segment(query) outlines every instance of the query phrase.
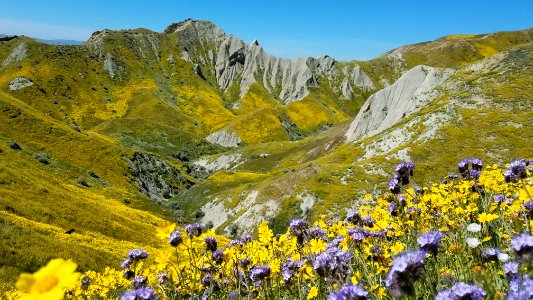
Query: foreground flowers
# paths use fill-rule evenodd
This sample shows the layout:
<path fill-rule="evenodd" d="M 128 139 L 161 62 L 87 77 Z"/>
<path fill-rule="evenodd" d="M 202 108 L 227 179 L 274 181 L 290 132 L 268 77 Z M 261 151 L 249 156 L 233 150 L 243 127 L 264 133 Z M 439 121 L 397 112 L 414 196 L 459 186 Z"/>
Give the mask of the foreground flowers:
<path fill-rule="evenodd" d="M 23 299 L 41 299 L 46 300 L 63 299 L 66 289 L 71 288 L 79 281 L 80 274 L 75 272 L 77 265 L 70 260 L 54 259 L 49 262 L 46 266 L 42 268 L 34 274 L 21 274 L 21 275 L 16 285 L 20 291 L 24 292 Z"/>
<path fill-rule="evenodd" d="M 191 224 L 182 229 L 169 225 L 158 231 L 163 246 L 152 254 L 138 248 L 126 253 L 122 271 L 108 269 L 101 273 L 88 272 L 74 284 L 61 290 L 67 298 L 80 299 L 281 299 L 373 299 L 411 297 L 421 299 L 530 299 L 533 295 L 533 238 L 531 231 L 533 191 L 529 169 L 525 169 L 525 179 L 522 173 L 522 164 L 515 164 L 511 174 L 516 174 L 517 182 L 506 180 L 502 171 L 489 166 L 484 169 L 480 159 L 468 159 L 460 162 L 458 168 L 463 179 L 448 176 L 446 182 L 422 188 L 410 188 L 409 183 L 416 167 L 413 163 L 398 164 L 393 178 L 395 185 L 391 192 L 379 197 L 365 196 L 368 204 L 358 204 L 357 209 L 347 212 L 345 220 L 323 217 L 313 223 L 300 219 L 292 219 L 285 234 L 275 235 L 265 222 L 259 225 L 256 238 L 249 235 L 230 241 L 199 224 Z"/>

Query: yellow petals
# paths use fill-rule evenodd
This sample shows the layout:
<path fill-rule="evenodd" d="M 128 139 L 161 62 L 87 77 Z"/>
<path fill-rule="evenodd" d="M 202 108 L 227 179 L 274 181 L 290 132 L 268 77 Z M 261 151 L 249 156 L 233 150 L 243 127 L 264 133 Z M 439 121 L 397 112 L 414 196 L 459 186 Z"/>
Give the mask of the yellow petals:
<path fill-rule="evenodd" d="M 492 214 L 482 213 L 478 216 L 477 220 L 481 223 L 483 223 L 490 222 L 499 218 L 499 216 L 495 214 Z"/>
<path fill-rule="evenodd" d="M 318 290 L 316 286 L 312 286 L 307 296 L 307 299 L 313 299 L 317 297 L 318 295 Z"/>
<path fill-rule="evenodd" d="M 74 287 L 79 278 L 80 274 L 75 272 L 77 266 L 72 260 L 53 259 L 44 267 L 33 274 L 29 274 L 25 273 L 21 274 L 16 284 L 17 288 L 28 295 L 30 299 L 47 299 L 51 300 L 58 299 L 63 299 L 65 290 Z"/>
<path fill-rule="evenodd" d="M 394 254 L 396 254 L 403 251 L 405 248 L 404 244 L 400 242 L 396 242 L 395 244 L 390 247 L 390 251 Z"/>

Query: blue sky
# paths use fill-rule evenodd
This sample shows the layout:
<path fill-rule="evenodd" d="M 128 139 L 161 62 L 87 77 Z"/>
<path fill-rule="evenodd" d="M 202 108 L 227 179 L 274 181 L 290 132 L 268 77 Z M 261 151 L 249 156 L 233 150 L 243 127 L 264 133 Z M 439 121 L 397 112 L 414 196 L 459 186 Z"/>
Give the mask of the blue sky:
<path fill-rule="evenodd" d="M 78 1 L 0 0 L 0 33 L 11 34 L 20 34 L 47 39 L 65 39 L 86 40 L 93 31 L 104 29 L 122 29 L 145 28 L 161 32 L 169 24 L 188 18 L 209 20 L 221 27 L 226 33 L 233 34 L 248 42 L 257 39 L 267 52 L 280 57 L 318 56 L 327 54 L 339 60 L 356 59 L 370 59 L 401 45 L 432 40 L 449 34 L 478 33 L 533 28 L 533 1 L 528 0 L 516 1 L 512 0 L 500 1 L 493 0 L 413 1 L 402 0 L 394 1 L 348 0 L 264 1 L 222 1 L 206 0 L 138 1 L 106 0 Z"/>

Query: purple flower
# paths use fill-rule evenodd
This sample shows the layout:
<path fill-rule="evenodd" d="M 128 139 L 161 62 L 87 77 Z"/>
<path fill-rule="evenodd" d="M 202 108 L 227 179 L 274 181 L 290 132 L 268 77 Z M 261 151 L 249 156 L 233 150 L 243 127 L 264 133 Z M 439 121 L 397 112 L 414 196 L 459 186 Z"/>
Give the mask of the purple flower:
<path fill-rule="evenodd" d="M 355 225 L 359 224 L 361 218 L 358 212 L 356 211 L 350 211 L 347 216 L 347 221 Z"/>
<path fill-rule="evenodd" d="M 147 278 L 142 276 L 136 276 L 132 281 L 132 286 L 134 289 L 138 289 L 147 285 Z"/>
<path fill-rule="evenodd" d="M 248 243 L 252 241 L 252 236 L 249 234 L 245 234 L 242 239 L 242 240 L 244 243 Z"/>
<path fill-rule="evenodd" d="M 461 160 L 458 164 L 458 170 L 461 175 L 463 179 L 478 179 L 481 173 L 482 167 L 483 165 L 481 159 L 477 158 L 464 158 L 466 159 L 461 159 Z M 469 170 L 469 166 L 470 164 L 471 168 Z"/>
<path fill-rule="evenodd" d="M 219 249 L 215 251 L 214 251 L 212 255 L 212 258 L 216 265 L 217 264 L 221 264 L 223 262 L 224 256 L 224 249 Z"/>
<path fill-rule="evenodd" d="M 314 229 L 309 231 L 308 234 L 308 238 L 313 239 L 325 239 L 327 238 L 325 233 L 323 229 L 320 227 L 315 227 Z"/>
<path fill-rule="evenodd" d="M 502 203 L 507 200 L 507 197 L 503 194 L 498 194 L 494 196 L 493 201 L 494 202 L 498 203 Z"/>
<path fill-rule="evenodd" d="M 122 277 L 128 280 L 132 279 L 135 275 L 135 272 L 129 269 L 125 269 L 127 270 L 124 270 Z"/>
<path fill-rule="evenodd" d="M 120 265 L 121 269 L 125 269 L 130 266 L 133 262 L 131 259 L 128 258 L 122 262 L 121 263 Z"/>
<path fill-rule="evenodd" d="M 521 234 L 513 237 L 511 241 L 511 246 L 515 253 L 517 257 L 517 259 L 524 262 L 533 260 L 533 236 L 528 234 Z"/>
<path fill-rule="evenodd" d="M 461 282 L 457 282 L 451 289 L 452 293 L 456 296 L 456 299 L 463 300 L 480 300 L 484 298 L 486 296 L 486 292 L 481 288 L 475 285 L 471 285 Z"/>
<path fill-rule="evenodd" d="M 525 205 L 523 205 L 526 212 L 528 214 L 531 216 L 533 216 L 533 201 L 528 201 L 523 204 Z"/>
<path fill-rule="evenodd" d="M 282 272 L 282 277 L 286 284 L 288 284 L 298 269 L 302 267 L 304 263 L 302 261 L 298 260 L 296 261 L 292 261 L 283 263 L 281 268 Z"/>
<path fill-rule="evenodd" d="M 202 281 L 200 281 L 203 286 L 210 286 L 213 282 L 212 276 L 209 274 L 205 276 L 200 280 Z"/>
<path fill-rule="evenodd" d="M 198 237 L 199 236 L 202 234 L 203 230 L 203 226 L 199 223 L 192 223 L 194 224 L 189 224 L 185 226 L 185 230 L 190 239 L 191 238 L 194 236 Z"/>
<path fill-rule="evenodd" d="M 155 300 L 158 298 L 154 295 L 154 291 L 150 288 L 144 287 L 141 288 L 132 290 L 133 291 L 128 291 L 123 294 L 120 299 L 121 300 Z"/>
<path fill-rule="evenodd" d="M 417 240 L 419 248 L 427 252 L 431 252 L 432 254 L 436 255 L 441 244 L 441 241 L 445 234 L 439 231 L 431 231 L 429 232 L 423 233 Z"/>
<path fill-rule="evenodd" d="M 371 228 L 373 227 L 375 222 L 372 217 L 368 216 L 363 216 L 360 221 L 361 225 L 366 226 Z"/>
<path fill-rule="evenodd" d="M 506 300 L 529 300 L 533 296 L 533 292 L 526 290 L 520 290 L 516 292 L 512 292 L 507 295 Z"/>
<path fill-rule="evenodd" d="M 442 290 L 436 295 L 435 300 L 454 300 L 456 299 L 455 296 L 451 290 Z"/>
<path fill-rule="evenodd" d="M 527 169 L 528 171 L 527 165 L 528 165 L 526 161 L 522 159 L 511 162 L 509 169 L 504 173 L 504 178 L 506 182 L 511 182 L 515 183 L 519 181 L 520 179 L 524 179 L 527 178 Z"/>
<path fill-rule="evenodd" d="M 424 259 L 427 255 L 426 251 L 417 250 L 411 252 L 405 253 L 396 257 L 393 261 L 393 264 L 389 271 L 388 275 L 385 282 L 387 287 L 393 296 L 400 297 L 406 294 L 412 294 L 414 291 L 414 281 L 420 277 L 424 270 Z"/>
<path fill-rule="evenodd" d="M 243 246 L 243 242 L 242 241 L 237 239 L 238 240 L 232 240 L 227 244 L 227 248 L 234 246 Z"/>
<path fill-rule="evenodd" d="M 160 284 L 164 284 L 168 279 L 167 273 L 166 272 L 162 272 L 162 273 L 156 276 L 156 278 L 159 282 Z"/>
<path fill-rule="evenodd" d="M 292 219 L 290 222 L 290 228 L 289 226 L 290 234 L 294 236 L 299 236 L 303 235 L 305 231 L 309 228 L 309 225 L 305 220 L 301 219 Z"/>
<path fill-rule="evenodd" d="M 228 299 L 233 300 L 235 300 L 240 299 L 240 295 L 238 291 L 234 290 L 230 292 L 228 296 Z"/>
<path fill-rule="evenodd" d="M 339 288 L 338 292 L 333 292 L 329 294 L 328 299 L 329 300 L 364 300 L 369 299 L 368 294 L 368 293 L 362 286 L 358 285 L 350 285 L 346 286 L 343 286 Z"/>
<path fill-rule="evenodd" d="M 453 286 L 449 289 L 439 292 L 434 300 L 482 300 L 486 296 L 486 292 L 481 288 L 475 285 L 470 285 L 462 282 L 458 282 Z"/>
<path fill-rule="evenodd" d="M 239 261 L 239 265 L 243 268 L 244 268 L 248 267 L 251 263 L 251 259 L 249 258 L 244 258 Z"/>
<path fill-rule="evenodd" d="M 388 210 L 392 217 L 393 216 L 397 216 L 398 213 L 397 208 L 397 204 L 395 202 L 391 202 L 388 207 Z"/>
<path fill-rule="evenodd" d="M 207 251 L 211 251 L 214 252 L 217 248 L 218 244 L 217 243 L 217 239 L 214 237 L 207 237 L 204 239 L 205 245 L 205 247 Z"/>
<path fill-rule="evenodd" d="M 508 277 L 513 278 L 511 277 L 516 277 L 518 274 L 519 263 L 517 262 L 511 261 L 506 263 L 502 266 L 503 270 Z"/>
<path fill-rule="evenodd" d="M 305 221 L 301 219 L 294 219 L 290 221 L 290 225 L 289 229 L 291 235 L 297 237 L 297 240 L 298 244 L 302 244 L 307 233 L 309 226 L 309 224 Z"/>
<path fill-rule="evenodd" d="M 330 276 L 335 277 L 344 278 L 350 268 L 350 263 L 353 256 L 351 252 L 344 251 L 340 249 L 333 245 L 328 245 L 326 251 L 316 256 L 313 261 L 313 268 L 318 272 L 319 276 L 326 277 Z"/>
<path fill-rule="evenodd" d="M 135 249 L 128 252 L 127 257 L 129 259 L 132 261 L 137 261 L 142 259 L 146 259 L 148 257 L 148 253 L 144 250 L 140 249 Z"/>
<path fill-rule="evenodd" d="M 250 271 L 250 277 L 252 280 L 255 286 L 259 286 L 261 285 L 263 280 L 264 280 L 270 275 L 271 271 L 270 267 L 265 265 L 263 266 L 257 265 L 253 267 L 252 267 Z"/>
<path fill-rule="evenodd" d="M 457 174 L 453 173 L 449 173 L 447 177 L 449 177 L 447 178 L 453 180 L 458 178 Z"/>
<path fill-rule="evenodd" d="M 171 246 L 175 247 L 179 245 L 183 241 L 181 233 L 179 230 L 174 230 L 170 235 L 169 239 L 168 240 Z"/>
<path fill-rule="evenodd" d="M 531 293 L 530 296 L 533 296 L 533 278 L 528 276 L 529 275 L 523 275 L 521 276 L 517 276 L 511 279 L 509 283 L 509 290 L 514 293 L 517 293 L 521 291 L 528 291 Z"/>
<path fill-rule="evenodd" d="M 403 185 L 408 184 L 410 180 L 410 176 L 413 176 L 413 172 L 416 166 L 416 164 L 412 162 L 402 162 L 397 165 L 395 170 L 397 176 L 394 177 L 396 177 L 400 180 Z"/>
<path fill-rule="evenodd" d="M 364 232 L 365 232 L 364 228 L 360 227 L 358 228 L 348 228 L 348 233 L 352 238 L 355 241 L 360 242 L 364 240 L 366 236 Z"/>
<path fill-rule="evenodd" d="M 399 178 L 396 177 L 392 177 L 388 182 L 389 189 L 391 193 L 395 194 L 399 194 L 401 189 L 400 181 Z"/>
<path fill-rule="evenodd" d="M 83 290 L 87 290 L 91 282 L 90 278 L 87 276 L 83 276 L 81 280 L 81 289 Z"/>
<path fill-rule="evenodd" d="M 493 247 L 489 247 L 489 248 L 484 249 L 481 254 L 482 259 L 486 261 L 497 261 L 498 259 L 498 254 L 499 254 L 502 252 L 498 249 Z"/>

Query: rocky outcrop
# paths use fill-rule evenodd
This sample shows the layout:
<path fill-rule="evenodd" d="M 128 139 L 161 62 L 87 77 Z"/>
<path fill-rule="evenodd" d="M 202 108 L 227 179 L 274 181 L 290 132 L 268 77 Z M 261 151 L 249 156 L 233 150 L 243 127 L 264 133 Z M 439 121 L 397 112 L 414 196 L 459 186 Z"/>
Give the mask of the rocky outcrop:
<path fill-rule="evenodd" d="M 9 55 L 2 63 L 3 66 L 10 65 L 8 64 L 19 62 L 26 58 L 27 54 L 27 44 L 23 42 L 20 43 L 20 44 L 15 47 Z"/>
<path fill-rule="evenodd" d="M 113 56 L 111 54 L 107 54 L 103 64 L 104 69 L 106 70 L 111 78 L 115 79 L 115 77 L 121 79 L 124 72 L 124 67 L 114 60 Z"/>
<path fill-rule="evenodd" d="M 234 132 L 230 132 L 223 130 L 221 131 L 215 132 L 210 135 L 206 137 L 206 140 L 211 143 L 220 145 L 224 147 L 233 148 L 238 147 L 242 142 L 241 138 Z"/>
<path fill-rule="evenodd" d="M 194 167 L 198 167 L 203 169 L 209 173 L 213 173 L 217 171 L 224 170 L 228 170 L 238 166 L 245 162 L 244 156 L 240 153 L 233 153 L 226 155 L 222 155 L 215 158 L 205 157 L 193 162 L 192 165 Z"/>
<path fill-rule="evenodd" d="M 220 88 L 225 90 L 240 78 L 240 96 L 244 95 L 252 84 L 258 82 L 264 86 L 266 90 L 278 98 L 284 103 L 289 103 L 304 98 L 308 93 L 307 88 L 318 85 L 318 76 L 329 75 L 335 64 L 335 60 L 327 56 L 316 58 L 301 58 L 293 60 L 278 58 L 268 55 L 259 44 L 256 40 L 246 46 L 243 41 L 233 36 L 228 36 L 222 43 L 217 54 L 215 67 L 216 71 L 217 82 Z"/>
<path fill-rule="evenodd" d="M 182 58 L 200 65 L 204 73 L 213 74 L 220 89 L 226 90 L 235 83 L 239 85 L 241 98 L 248 91 L 252 83 L 259 83 L 270 93 L 284 103 L 288 103 L 302 99 L 308 94 L 307 88 L 317 86 L 322 76 L 330 77 L 334 73 L 338 73 L 335 60 L 327 56 L 316 58 L 301 58 L 294 60 L 279 58 L 268 55 L 256 40 L 249 44 L 245 44 L 242 40 L 232 35 L 226 35 L 220 28 L 209 22 L 201 21 L 188 20 L 170 25 L 164 32 L 168 34 L 177 34 L 176 41 L 178 46 L 183 49 Z M 362 84 L 366 86 L 374 86 L 365 78 L 361 79 L 357 76 L 357 84 Z"/>
<path fill-rule="evenodd" d="M 360 88 L 365 89 L 371 89 L 369 90 L 375 89 L 375 86 L 373 82 L 367 74 L 361 69 L 359 65 L 356 64 L 352 70 L 351 73 L 350 77 L 354 85 Z"/>
<path fill-rule="evenodd" d="M 438 69 L 426 66 L 417 66 L 410 70 L 399 79 L 392 85 L 379 91 L 370 97 L 363 106 L 345 134 L 348 141 L 354 141 L 364 137 L 375 135 L 393 126 L 402 119 L 421 109 L 430 100 L 436 98 L 436 87 L 442 84 L 451 74 L 451 70 L 447 69 Z"/>
<path fill-rule="evenodd" d="M 145 153 L 138 152 L 133 155 L 132 159 L 125 156 L 124 160 L 128 162 L 130 166 L 130 170 L 134 178 L 134 182 L 139 188 L 140 192 L 157 202 L 160 202 L 165 199 L 168 199 L 176 195 L 181 186 L 187 188 L 193 185 L 194 183 L 190 181 L 175 168 L 170 165 L 165 161 L 154 155 Z"/>
<path fill-rule="evenodd" d="M 9 85 L 9 89 L 12 91 L 21 89 L 27 87 L 33 86 L 34 84 L 32 81 L 23 77 L 17 77 L 11 81 Z"/>

